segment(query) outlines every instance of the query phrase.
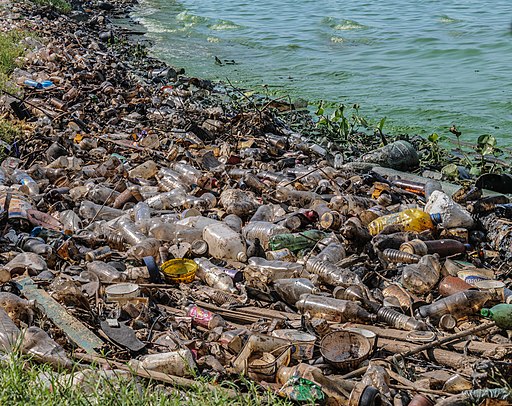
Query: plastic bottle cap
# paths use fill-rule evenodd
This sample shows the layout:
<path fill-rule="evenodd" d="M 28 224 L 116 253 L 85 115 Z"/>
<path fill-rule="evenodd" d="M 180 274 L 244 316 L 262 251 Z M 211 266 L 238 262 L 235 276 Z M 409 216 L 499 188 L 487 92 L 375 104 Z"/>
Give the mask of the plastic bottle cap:
<path fill-rule="evenodd" d="M 440 224 L 442 221 L 441 213 L 433 213 L 435 214 L 430 214 L 431 219 L 434 224 Z"/>

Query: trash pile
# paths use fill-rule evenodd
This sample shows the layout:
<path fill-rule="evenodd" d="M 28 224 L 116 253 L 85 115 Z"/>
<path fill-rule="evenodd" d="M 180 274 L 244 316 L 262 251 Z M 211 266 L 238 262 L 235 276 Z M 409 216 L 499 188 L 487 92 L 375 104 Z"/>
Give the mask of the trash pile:
<path fill-rule="evenodd" d="M 26 40 L 32 50 L 11 77 L 26 90 L 23 98 L 11 94 L 3 97 L 3 110 L 33 124 L 32 137 L 14 144 L 0 166 L 1 247 L 0 338 L 2 352 L 12 351 L 14 344 L 37 360 L 68 370 L 92 362 L 171 384 L 192 385 L 194 375 L 206 376 L 214 382 L 233 381 L 243 387 L 240 375 L 297 403 L 352 405 L 462 405 L 469 404 L 512 404 L 511 362 L 512 293 L 510 289 L 511 207 L 507 195 L 488 193 L 476 187 L 461 188 L 391 169 L 413 170 L 419 163 L 416 149 L 406 141 L 396 141 L 344 165 L 334 164 L 331 150 L 290 129 L 273 110 L 254 107 L 237 110 L 225 103 L 226 95 L 212 83 L 183 74 L 135 51 L 139 48 L 131 43 L 112 45 L 119 32 L 109 26 L 106 12 L 98 12 L 81 24 L 69 17 L 33 10 L 27 20 L 18 24 L 38 24 L 40 37 Z"/>

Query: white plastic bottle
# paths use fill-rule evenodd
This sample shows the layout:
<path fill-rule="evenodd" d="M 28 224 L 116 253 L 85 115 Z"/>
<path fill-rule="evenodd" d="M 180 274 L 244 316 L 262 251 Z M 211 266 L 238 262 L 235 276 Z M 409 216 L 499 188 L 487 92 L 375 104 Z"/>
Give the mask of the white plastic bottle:
<path fill-rule="evenodd" d="M 236 232 L 224 223 L 219 222 L 217 223 L 211 224 L 205 227 L 203 231 L 203 239 L 208 245 L 210 255 L 217 258 L 224 258 L 244 262 L 247 260 L 246 251 L 246 247 L 242 239 L 240 234 Z"/>

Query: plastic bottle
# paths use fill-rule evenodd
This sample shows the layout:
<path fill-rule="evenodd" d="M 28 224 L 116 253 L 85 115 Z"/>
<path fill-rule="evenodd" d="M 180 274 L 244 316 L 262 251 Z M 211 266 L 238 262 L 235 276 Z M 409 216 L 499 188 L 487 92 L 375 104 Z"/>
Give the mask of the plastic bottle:
<path fill-rule="evenodd" d="M 346 257 L 346 253 L 343 244 L 336 242 L 332 242 L 324 248 L 320 252 L 316 257 L 318 259 L 322 261 L 327 262 L 334 264 L 340 261 Z"/>
<path fill-rule="evenodd" d="M 190 187 L 183 182 L 180 178 L 180 174 L 177 172 L 169 168 L 161 168 L 158 172 L 157 177 L 160 188 L 165 191 L 172 191 L 177 188 L 183 189 L 186 192 L 190 191 Z"/>
<path fill-rule="evenodd" d="M 462 242 L 452 239 L 444 239 L 428 241 L 419 240 L 418 238 L 404 243 L 400 247 L 400 251 L 408 252 L 409 253 L 418 255 L 435 254 L 433 253 L 439 254 L 440 257 L 444 257 L 464 253 L 466 250 L 466 246 Z"/>
<path fill-rule="evenodd" d="M 419 260 L 417 264 L 410 264 L 404 267 L 402 274 L 402 285 L 409 291 L 416 294 L 425 294 L 431 291 L 432 288 L 436 285 L 440 278 L 441 266 L 439 260 L 439 258 L 436 253 L 435 255 L 425 255 Z"/>
<path fill-rule="evenodd" d="M 259 205 L 258 202 L 247 193 L 241 190 L 237 189 L 226 189 L 221 193 L 220 198 L 220 203 L 224 208 L 228 214 L 235 214 L 242 218 L 246 218 L 250 215 L 255 212 Z"/>
<path fill-rule="evenodd" d="M 39 186 L 35 180 L 25 172 L 21 170 L 17 169 L 13 171 L 13 177 L 17 183 L 21 184 L 21 191 L 31 196 L 37 195 L 40 191 Z"/>
<path fill-rule="evenodd" d="M 264 249 L 268 249 L 270 239 L 275 235 L 289 233 L 289 230 L 285 227 L 270 222 L 264 221 L 251 221 L 242 228 L 242 233 L 247 241 L 254 241 L 257 237 Z"/>
<path fill-rule="evenodd" d="M 126 279 L 126 275 L 107 263 L 100 261 L 89 262 L 86 266 L 87 270 L 97 275 L 100 281 L 104 283 L 118 282 L 122 282 Z"/>
<path fill-rule="evenodd" d="M 325 233 L 318 230 L 310 230 L 298 233 L 288 234 L 280 234 L 272 236 L 269 241 L 269 248 L 272 250 L 277 250 L 287 248 L 294 252 L 309 248 L 313 248 L 319 240 L 326 237 Z"/>
<path fill-rule="evenodd" d="M 227 273 L 223 272 L 221 268 L 216 266 L 212 262 L 205 258 L 196 258 L 195 261 L 198 265 L 198 270 L 197 268 L 196 274 L 201 280 L 209 286 L 220 290 L 232 293 L 238 292 L 234 286 L 233 280 Z"/>
<path fill-rule="evenodd" d="M 151 256 L 152 257 L 158 257 L 159 253 L 159 250 L 161 246 L 160 242 L 154 238 L 148 237 L 139 243 L 129 248 L 127 252 L 128 256 L 139 260 L 145 257 Z"/>
<path fill-rule="evenodd" d="M 228 214 L 222 221 L 226 224 L 236 232 L 239 233 L 243 232 L 242 231 L 242 227 L 243 223 L 242 219 L 238 216 L 234 214 Z"/>
<path fill-rule="evenodd" d="M 133 215 L 135 224 L 137 225 L 142 222 L 151 218 L 151 210 L 149 206 L 146 202 L 139 202 L 134 206 L 133 211 Z"/>
<path fill-rule="evenodd" d="M 428 325 L 422 321 L 416 319 L 412 317 L 408 316 L 388 307 L 381 307 L 377 312 L 377 317 L 379 321 L 384 322 L 393 327 L 398 329 L 410 331 L 420 330 L 421 331 L 428 330 Z"/>
<path fill-rule="evenodd" d="M 135 178 L 148 179 L 153 177 L 157 174 L 158 170 L 157 164 L 153 160 L 148 160 L 130 170 L 129 173 L 130 178 Z"/>
<path fill-rule="evenodd" d="M 277 187 L 275 195 L 276 199 L 281 202 L 285 202 L 293 206 L 302 207 L 309 206 L 313 201 L 317 200 L 321 200 L 321 196 L 313 192 L 309 191 L 300 191 L 287 187 Z"/>
<path fill-rule="evenodd" d="M 255 271 L 263 274 L 268 275 L 270 280 L 275 280 L 284 278 L 288 278 L 296 275 L 300 275 L 303 270 L 303 265 L 296 263 L 291 263 L 286 261 L 272 260 L 267 260 L 263 258 L 259 257 L 251 257 L 248 261 L 249 268 Z"/>
<path fill-rule="evenodd" d="M 167 192 L 158 194 L 152 197 L 150 197 L 145 201 L 150 208 L 157 210 L 168 210 L 174 208 L 182 207 L 185 202 L 187 197 L 186 192 L 182 187 L 177 187 L 172 190 Z"/>
<path fill-rule="evenodd" d="M 202 176 L 202 172 L 190 165 L 186 163 L 180 162 L 174 162 L 172 165 L 172 169 L 178 173 L 179 177 L 186 183 L 190 185 L 197 184 L 198 180 Z"/>
<path fill-rule="evenodd" d="M 506 330 L 512 330 L 512 304 L 501 303 L 501 304 L 496 305 L 489 309 L 485 308 L 481 310 L 480 314 L 485 317 L 490 319 L 494 321 L 499 328 Z"/>
<path fill-rule="evenodd" d="M 174 223 L 168 223 L 159 221 L 159 222 L 154 223 L 149 226 L 148 235 L 152 237 L 161 241 L 175 242 L 177 240 L 177 236 L 178 226 Z M 202 231 L 199 230 L 199 235 L 202 236 Z"/>
<path fill-rule="evenodd" d="M 435 224 L 440 221 L 440 216 L 437 214 L 429 214 L 420 209 L 408 209 L 401 212 L 395 213 L 380 217 L 373 221 L 368 225 L 368 229 L 371 235 L 374 236 L 381 232 L 387 225 L 399 225 L 403 231 L 421 232 L 427 230 L 432 230 L 435 228 Z"/>
<path fill-rule="evenodd" d="M 512 203 L 508 203 L 506 204 L 500 204 L 496 205 L 495 212 L 496 216 L 500 217 L 501 218 L 512 219 Z"/>
<path fill-rule="evenodd" d="M 82 228 L 81 220 L 79 216 L 72 210 L 66 210 L 59 213 L 59 219 L 63 226 L 63 231 L 70 231 L 73 233 L 75 233 Z"/>
<path fill-rule="evenodd" d="M 20 331 L 19 329 L 5 311 L 0 307 L 0 350 L 5 353 L 10 353 L 13 348 L 19 343 Z"/>
<path fill-rule="evenodd" d="M 420 317 L 430 317 L 437 321 L 440 317 L 446 314 L 450 314 L 459 320 L 467 316 L 478 312 L 486 303 L 494 298 L 494 294 L 489 291 L 468 290 L 457 293 L 438 300 L 431 304 L 422 306 L 417 309 L 417 312 Z"/>
<path fill-rule="evenodd" d="M 53 250 L 51 246 L 47 244 L 42 238 L 26 236 L 20 238 L 17 243 L 18 247 L 20 247 L 23 251 L 30 252 L 40 255 L 47 259 L 53 254 Z"/>
<path fill-rule="evenodd" d="M 140 360 L 130 359 L 129 365 L 136 370 L 138 369 L 154 371 L 176 376 L 185 377 L 193 377 L 196 366 L 192 353 L 189 349 L 180 349 L 175 351 L 144 355 Z"/>
<path fill-rule="evenodd" d="M 87 200 L 80 203 L 79 214 L 84 219 L 92 220 L 93 218 L 96 220 L 112 220 L 118 218 L 126 213 L 122 210 L 116 209 L 110 207 L 97 204 Z"/>
<path fill-rule="evenodd" d="M 71 360 L 67 356 L 65 350 L 52 339 L 45 331 L 40 328 L 35 326 L 31 326 L 23 332 L 23 341 L 21 347 L 23 353 L 34 356 L 38 361 L 50 364 L 56 367 L 65 368 L 71 368 L 73 364 Z"/>
<path fill-rule="evenodd" d="M 316 257 L 310 257 L 306 263 L 306 270 L 311 273 L 318 275 L 322 283 L 334 286 L 342 286 L 346 287 L 355 284 L 362 283 L 359 277 L 353 272 L 347 269 L 340 268 L 331 263 L 323 261 Z"/>
<path fill-rule="evenodd" d="M 209 225 L 204 228 L 203 233 L 203 239 L 208 245 L 210 255 L 217 258 L 223 258 L 236 260 L 242 262 L 247 261 L 246 250 L 245 244 L 242 241 L 241 236 L 227 225 L 219 222 L 219 223 Z"/>
<path fill-rule="evenodd" d="M 291 306 L 295 306 L 296 302 L 299 300 L 301 295 L 306 294 L 316 294 L 321 291 L 308 279 L 304 278 L 288 278 L 286 279 L 278 279 L 274 281 L 273 285 L 275 290 L 282 300 Z"/>
<path fill-rule="evenodd" d="M 300 300 L 296 302 L 296 306 L 302 314 L 308 313 L 313 317 L 318 317 L 326 320 L 340 323 L 343 322 L 351 322 L 368 323 L 375 322 L 377 316 L 369 313 L 355 302 L 351 301 L 341 300 L 333 298 L 308 294 L 300 296 Z"/>
<path fill-rule="evenodd" d="M 34 302 L 23 299 L 16 295 L 10 292 L 0 292 L 0 308 L 2 308 L 14 322 L 16 325 L 20 325 L 22 323 L 29 325 L 33 323 L 34 313 L 33 309 L 34 307 Z"/>
<path fill-rule="evenodd" d="M 434 191 L 430 196 L 425 206 L 425 212 L 432 214 L 439 214 L 441 218 L 440 224 L 445 228 L 458 228 L 456 227 L 471 228 L 474 224 L 474 220 L 469 212 L 459 204 L 455 202 L 445 193 L 441 191 Z"/>
<path fill-rule="evenodd" d="M 418 166 L 419 162 L 419 157 L 414 147 L 408 142 L 403 140 L 399 140 L 386 145 L 385 146 L 372 151 L 364 155 L 360 159 L 361 161 L 374 163 L 388 168 L 399 169 L 407 169 Z"/>

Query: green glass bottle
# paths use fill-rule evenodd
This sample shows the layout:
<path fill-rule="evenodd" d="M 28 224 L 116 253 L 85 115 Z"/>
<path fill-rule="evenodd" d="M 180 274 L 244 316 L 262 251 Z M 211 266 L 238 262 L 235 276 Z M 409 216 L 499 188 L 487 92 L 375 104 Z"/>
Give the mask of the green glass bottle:
<path fill-rule="evenodd" d="M 490 309 L 485 308 L 481 310 L 481 315 L 494 321 L 498 327 L 507 330 L 512 330 L 512 304 L 506 304 L 502 303 L 494 306 Z"/>
<path fill-rule="evenodd" d="M 293 252 L 297 252 L 301 250 L 314 247 L 318 241 L 326 237 L 327 234 L 318 230 L 309 230 L 304 232 L 294 233 L 288 233 L 275 235 L 271 237 L 269 242 L 269 246 L 271 250 L 277 250 L 281 249 L 286 248 Z"/>

